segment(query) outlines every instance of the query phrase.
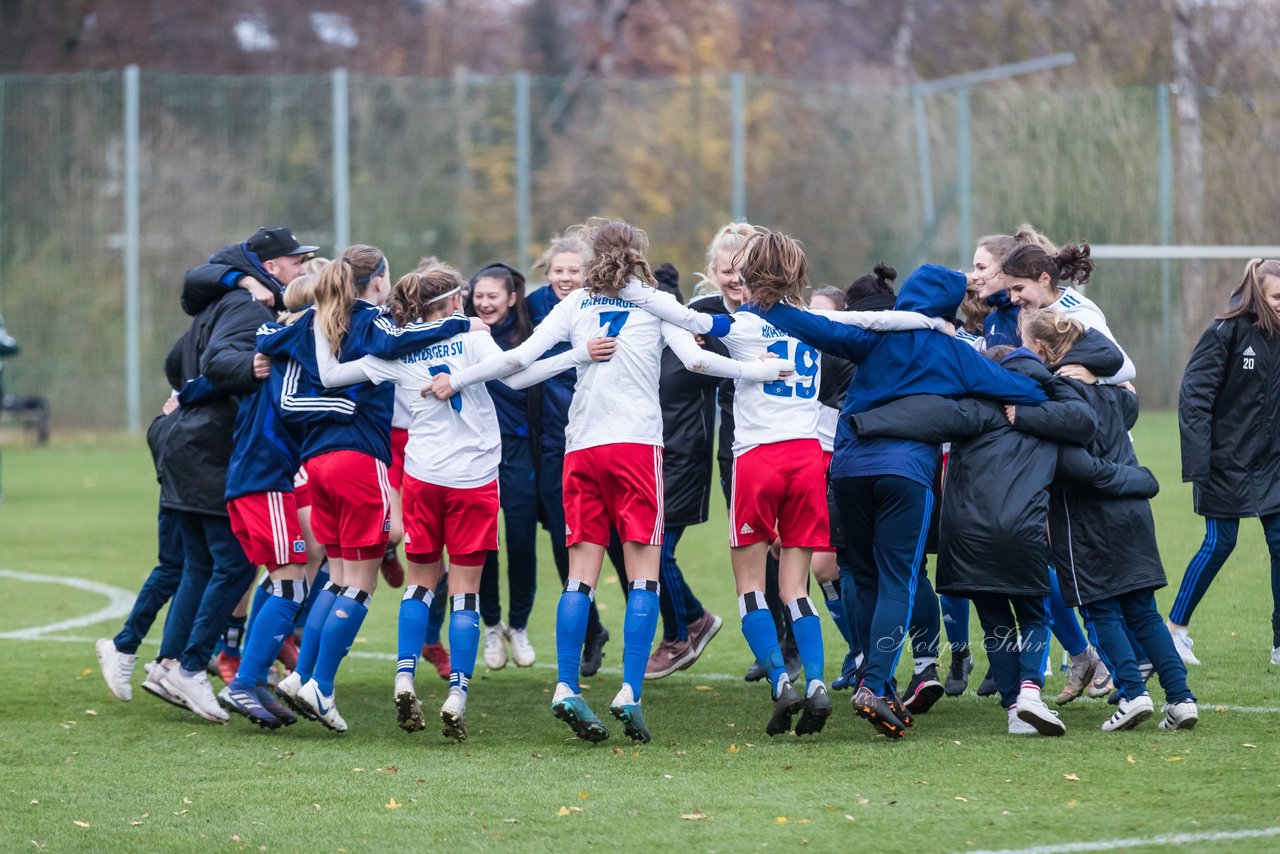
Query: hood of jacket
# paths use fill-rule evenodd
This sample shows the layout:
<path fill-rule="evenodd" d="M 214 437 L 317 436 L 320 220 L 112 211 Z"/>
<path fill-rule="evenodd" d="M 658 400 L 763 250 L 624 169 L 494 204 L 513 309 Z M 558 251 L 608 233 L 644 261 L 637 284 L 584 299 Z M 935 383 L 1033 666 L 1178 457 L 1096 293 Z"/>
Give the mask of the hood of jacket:
<path fill-rule="evenodd" d="M 900 310 L 917 312 L 933 317 L 949 318 L 955 316 L 965 294 L 967 279 L 964 274 L 941 265 L 924 264 L 909 275 L 900 288 L 895 307 Z"/>

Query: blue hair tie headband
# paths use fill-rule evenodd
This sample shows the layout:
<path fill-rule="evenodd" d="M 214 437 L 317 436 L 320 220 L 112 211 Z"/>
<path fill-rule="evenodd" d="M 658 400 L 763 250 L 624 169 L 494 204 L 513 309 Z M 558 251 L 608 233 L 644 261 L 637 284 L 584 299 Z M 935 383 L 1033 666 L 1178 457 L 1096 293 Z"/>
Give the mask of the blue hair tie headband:
<path fill-rule="evenodd" d="M 387 263 L 385 257 L 383 257 L 376 268 L 370 274 L 361 277 L 357 277 L 356 282 L 361 287 L 368 285 L 373 280 L 382 274 L 387 269 Z"/>

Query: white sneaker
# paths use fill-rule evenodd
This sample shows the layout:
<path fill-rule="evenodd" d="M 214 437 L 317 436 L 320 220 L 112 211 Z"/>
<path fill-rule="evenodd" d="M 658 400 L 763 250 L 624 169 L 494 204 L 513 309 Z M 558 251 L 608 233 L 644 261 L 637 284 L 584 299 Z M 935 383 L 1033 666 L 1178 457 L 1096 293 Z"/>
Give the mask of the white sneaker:
<path fill-rule="evenodd" d="M 347 725 L 345 721 L 337 711 L 333 695 L 326 697 L 321 693 L 316 681 L 311 679 L 301 687 L 297 695 L 298 702 L 309 709 L 324 726 L 336 732 L 347 732 Z"/>
<path fill-rule="evenodd" d="M 484 634 L 485 642 L 484 657 L 486 665 L 490 670 L 498 670 L 504 668 L 507 662 L 507 654 L 504 639 L 506 628 L 504 624 L 500 622 L 498 624 L 484 627 Z"/>
<path fill-rule="evenodd" d="M 161 679 L 161 684 L 171 693 L 179 697 L 192 712 L 205 719 L 217 723 L 226 723 L 229 719 L 229 715 L 219 704 L 212 690 L 207 673 L 203 670 L 189 676 L 183 673 L 180 666 L 170 667 Z"/>
<path fill-rule="evenodd" d="M 1028 735 L 1037 733 L 1036 728 L 1030 724 L 1023 721 L 1018 717 L 1016 706 L 1008 709 L 1008 717 L 1007 732 L 1011 735 Z"/>
<path fill-rule="evenodd" d="M 440 712 L 443 736 L 453 739 L 459 742 L 464 742 L 467 738 L 465 718 L 467 699 L 467 694 L 459 688 L 455 687 L 450 689 Z"/>
<path fill-rule="evenodd" d="M 397 725 L 406 732 L 416 732 L 425 728 L 421 705 L 417 696 L 413 674 L 397 672 L 395 679 L 394 692 L 393 696 L 397 712 Z"/>
<path fill-rule="evenodd" d="M 1065 734 L 1066 728 L 1056 713 L 1050 710 L 1044 703 L 1038 690 L 1030 689 L 1024 689 L 1019 693 L 1015 708 L 1017 716 L 1020 720 L 1032 726 L 1039 734 L 1047 736 L 1060 736 Z"/>
<path fill-rule="evenodd" d="M 529 641 L 526 628 L 506 628 L 505 633 L 506 640 L 510 646 L 511 660 L 519 667 L 530 667 L 535 663 L 536 653 Z"/>
<path fill-rule="evenodd" d="M 95 646 L 102 674 L 111 693 L 121 701 L 131 701 L 132 695 L 131 679 L 138 656 L 119 652 L 112 639 L 102 638 L 96 642 Z"/>
<path fill-rule="evenodd" d="M 144 690 L 162 700 L 183 709 L 188 709 L 186 702 L 180 697 L 173 693 L 164 685 L 162 680 L 170 668 L 159 662 L 148 662 L 145 667 L 147 675 L 141 685 Z"/>
<path fill-rule="evenodd" d="M 1167 623 L 1175 648 L 1184 664 L 1191 665 L 1200 665 L 1201 663 L 1192 650 L 1194 642 L 1190 637 L 1186 628 L 1176 628 Z M 1273 661 L 1275 657 L 1273 652 Z"/>
<path fill-rule="evenodd" d="M 1198 709 L 1194 701 L 1184 701 L 1179 703 L 1165 704 L 1162 709 L 1164 717 L 1158 725 L 1161 730 L 1188 730 L 1194 728 L 1198 720 Z"/>
<path fill-rule="evenodd" d="M 1270 663 L 1276 666 L 1280 666 L 1280 645 L 1272 648 L 1270 659 Z"/>
<path fill-rule="evenodd" d="M 1131 700 L 1120 699 L 1117 710 L 1109 719 L 1101 724 L 1101 730 L 1105 732 L 1130 730 L 1152 716 L 1154 709 L 1153 703 L 1147 692 Z"/>

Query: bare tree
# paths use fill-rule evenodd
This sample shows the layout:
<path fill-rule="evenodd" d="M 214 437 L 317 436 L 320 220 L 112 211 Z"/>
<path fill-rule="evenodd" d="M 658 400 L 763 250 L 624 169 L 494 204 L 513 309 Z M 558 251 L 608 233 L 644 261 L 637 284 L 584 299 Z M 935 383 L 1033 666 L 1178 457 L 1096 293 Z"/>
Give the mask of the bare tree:
<path fill-rule="evenodd" d="M 1192 53 L 1203 45 L 1196 24 L 1196 0 L 1170 0 L 1170 10 L 1172 14 L 1171 43 L 1174 72 L 1174 93 L 1178 122 L 1177 145 L 1177 164 L 1178 240 L 1183 243 L 1202 243 L 1205 238 L 1205 185 L 1203 159 L 1203 124 L 1199 103 L 1198 78 Z M 1205 319 L 1206 308 L 1211 301 L 1204 262 L 1197 260 L 1188 260 L 1182 264 L 1182 342 L 1194 341 Z"/>

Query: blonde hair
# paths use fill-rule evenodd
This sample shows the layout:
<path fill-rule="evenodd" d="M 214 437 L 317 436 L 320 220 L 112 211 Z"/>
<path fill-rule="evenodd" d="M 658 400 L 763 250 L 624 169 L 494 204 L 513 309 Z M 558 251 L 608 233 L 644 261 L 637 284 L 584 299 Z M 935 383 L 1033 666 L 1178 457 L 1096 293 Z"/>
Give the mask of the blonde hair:
<path fill-rule="evenodd" d="M 460 293 L 464 283 L 462 276 L 456 269 L 437 261 L 424 271 L 415 270 L 401 277 L 395 284 L 387 303 L 388 310 L 396 326 L 404 326 L 418 319 L 437 314 L 444 305 L 442 297 L 452 291 Z"/>
<path fill-rule="evenodd" d="M 809 287 L 807 260 L 799 242 L 782 233 L 768 232 L 754 236 L 734 254 L 735 265 L 741 258 L 743 284 L 750 292 L 750 301 L 762 309 L 768 309 L 779 303 L 804 304 L 800 293 Z"/>
<path fill-rule="evenodd" d="M 1272 276 L 1280 278 L 1280 260 L 1265 260 L 1256 257 L 1248 263 L 1242 283 L 1231 293 L 1232 307 L 1216 318 L 1223 320 L 1252 315 L 1256 326 L 1269 338 L 1280 333 L 1280 316 L 1267 302 L 1263 286 L 1265 278 Z"/>
<path fill-rule="evenodd" d="M 588 227 L 583 225 L 569 227 L 562 235 L 553 235 L 547 247 L 533 264 L 533 269 L 543 272 L 549 270 L 553 258 L 560 254 L 569 253 L 578 255 L 584 268 L 589 267 L 593 260 L 593 255 Z"/>
<path fill-rule="evenodd" d="M 351 311 L 356 299 L 365 292 L 372 281 L 386 269 L 386 260 L 382 251 L 370 245 L 356 244 L 346 249 L 338 259 L 325 266 L 320 274 L 315 293 L 318 327 L 329 339 L 334 355 L 339 353 L 343 340 L 349 328 Z"/>
<path fill-rule="evenodd" d="M 1040 309 L 1024 309 L 1020 312 L 1019 323 L 1019 332 L 1023 342 L 1029 342 L 1034 339 L 1039 341 L 1045 346 L 1044 361 L 1049 364 L 1055 364 L 1061 361 L 1086 332 L 1085 326 L 1055 309 L 1047 308 Z"/>
<path fill-rule="evenodd" d="M 746 222 L 732 222 L 723 226 L 718 230 L 707 248 L 705 272 L 695 274 L 699 279 L 694 289 L 695 296 L 720 293 L 715 276 L 716 257 L 723 252 L 732 256 L 750 239 L 764 233 L 765 229 Z"/>
<path fill-rule="evenodd" d="M 624 221 L 601 218 L 592 218 L 586 223 L 591 235 L 590 246 L 593 258 L 584 278 L 584 287 L 595 294 L 603 291 L 616 293 L 634 278 L 652 287 L 657 286 L 645 254 L 649 246 L 648 236 L 643 230 Z"/>
<path fill-rule="evenodd" d="M 281 315 L 279 322 L 289 326 L 302 316 L 303 310 L 313 302 L 315 291 L 319 281 L 319 275 L 303 273 L 288 284 L 284 293 L 284 302 L 287 313 Z"/>
<path fill-rule="evenodd" d="M 304 275 L 313 275 L 318 276 L 321 271 L 331 262 L 331 259 L 318 256 L 314 256 L 303 264 L 302 269 Z"/>

